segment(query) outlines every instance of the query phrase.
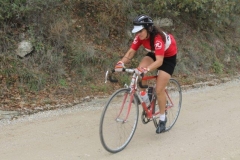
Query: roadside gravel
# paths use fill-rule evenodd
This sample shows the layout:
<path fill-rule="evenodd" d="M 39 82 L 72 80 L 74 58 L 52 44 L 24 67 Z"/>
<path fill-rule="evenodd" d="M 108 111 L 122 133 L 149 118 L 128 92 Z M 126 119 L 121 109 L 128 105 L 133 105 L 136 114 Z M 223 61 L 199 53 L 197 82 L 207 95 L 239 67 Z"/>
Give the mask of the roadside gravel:
<path fill-rule="evenodd" d="M 103 97 L 94 97 L 92 98 L 88 97 L 84 98 L 83 102 L 79 104 L 75 105 L 71 107 L 66 107 L 68 108 L 62 107 L 57 109 L 51 110 L 44 110 L 40 112 L 32 114 L 30 113 L 24 115 L 20 115 L 15 111 L 9 113 L 6 117 L 1 119 L 1 111 L 0 114 L 0 126 L 8 124 L 15 123 L 40 119 L 48 117 L 53 117 L 60 116 L 66 114 L 74 113 L 80 111 L 84 111 L 101 110 L 105 105 L 108 98 L 107 96 Z M 196 96 L 198 92 L 206 92 L 209 90 L 213 90 L 216 88 L 220 88 L 224 86 L 233 84 L 238 83 L 239 83 L 240 79 L 240 77 L 238 76 L 237 76 L 231 79 L 229 78 L 218 79 L 214 79 L 211 81 L 206 82 L 202 82 L 191 85 L 182 86 L 182 90 L 183 94 L 192 93 L 196 93 Z"/>

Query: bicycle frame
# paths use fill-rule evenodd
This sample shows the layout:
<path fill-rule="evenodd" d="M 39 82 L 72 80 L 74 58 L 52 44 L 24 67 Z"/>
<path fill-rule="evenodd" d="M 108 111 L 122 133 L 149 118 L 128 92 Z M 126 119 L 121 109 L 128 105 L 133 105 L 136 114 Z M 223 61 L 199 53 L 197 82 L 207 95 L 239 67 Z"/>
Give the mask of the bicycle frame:
<path fill-rule="evenodd" d="M 146 113 L 146 117 L 149 119 L 153 118 L 160 113 L 159 111 L 155 113 L 155 109 L 156 99 L 155 95 L 152 96 L 154 96 L 152 101 L 151 102 L 150 107 L 147 107 L 146 103 L 142 100 L 138 92 L 138 85 L 137 87 L 138 76 L 139 75 L 135 74 L 133 69 L 125 69 L 124 71 L 126 72 L 133 73 L 133 74 L 130 85 L 129 86 L 125 85 L 130 89 L 131 98 L 130 96 L 130 102 L 132 102 L 134 98 L 134 95 L 137 95 L 138 99 L 141 103 L 141 105 L 143 109 Z M 123 101 L 120 111 L 116 119 L 117 121 L 121 121 L 124 123 L 127 121 L 131 108 L 132 103 L 129 103 L 128 107 L 128 111 L 124 120 L 122 120 L 118 119 L 119 115 L 121 115 L 123 109 L 124 103 L 125 105 L 126 99 L 128 94 L 126 94 L 126 96 Z M 167 104 L 166 109 L 166 110 L 174 106 L 167 92 L 167 90 L 165 90 L 166 95 L 167 97 L 170 101 L 171 102 Z M 142 77 L 143 82 L 144 80 L 146 81 L 154 79 L 156 80 L 157 79 L 157 75 L 155 76 L 146 76 Z M 105 78 L 105 83 L 107 82 L 108 74 L 109 73 L 107 70 Z M 113 82 L 118 82 L 115 80 L 111 79 L 111 77 L 110 76 L 110 81 Z M 147 86 L 143 87 L 145 88 L 149 87 Z M 154 109 L 154 114 L 153 112 Z M 141 86 L 143 86 L 142 84 Z"/>
<path fill-rule="evenodd" d="M 151 118 L 152 118 L 161 112 L 159 112 L 155 113 L 155 110 L 153 115 L 153 109 L 155 109 L 156 100 L 157 100 L 155 96 L 156 95 L 152 95 L 154 96 L 152 99 L 151 104 L 150 102 L 150 107 L 148 108 L 147 109 L 145 101 L 143 105 L 142 103 L 142 106 L 144 110 L 146 113 L 146 117 L 150 119 Z M 144 81 L 144 80 L 146 81 L 154 79 L 156 80 L 157 78 L 157 76 L 145 76 L 141 79 Z"/>
<path fill-rule="evenodd" d="M 147 114 L 147 118 L 152 118 L 160 113 L 161 112 L 155 112 L 155 110 L 153 115 L 152 113 L 153 109 L 155 109 L 156 100 L 157 100 L 155 96 L 152 101 L 149 109 L 143 106 L 143 108 Z M 167 110 L 174 106 L 170 97 L 166 89 L 165 88 L 165 93 L 167 98 L 169 101 L 166 105 L 165 111 L 166 110 Z M 142 78 L 142 80 L 146 80 L 146 81 L 154 79 L 156 80 L 158 76 L 157 75 L 155 76 L 146 76 Z"/>

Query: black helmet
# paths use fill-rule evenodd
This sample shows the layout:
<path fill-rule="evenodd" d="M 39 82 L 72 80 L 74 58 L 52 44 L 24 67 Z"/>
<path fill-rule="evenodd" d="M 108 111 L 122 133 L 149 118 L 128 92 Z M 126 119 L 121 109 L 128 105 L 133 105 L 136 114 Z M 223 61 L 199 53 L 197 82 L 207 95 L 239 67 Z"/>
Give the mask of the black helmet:
<path fill-rule="evenodd" d="M 133 20 L 134 27 L 132 31 L 132 33 L 135 33 L 139 31 L 144 28 L 147 29 L 148 27 L 153 25 L 153 21 L 151 17 L 145 15 L 141 15 L 137 17 Z"/>

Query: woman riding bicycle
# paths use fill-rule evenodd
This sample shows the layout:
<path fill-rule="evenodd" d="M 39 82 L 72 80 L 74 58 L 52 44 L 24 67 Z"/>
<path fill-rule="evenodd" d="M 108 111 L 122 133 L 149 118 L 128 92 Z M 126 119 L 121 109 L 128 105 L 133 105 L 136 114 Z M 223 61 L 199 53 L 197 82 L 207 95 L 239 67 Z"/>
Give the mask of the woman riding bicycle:
<path fill-rule="evenodd" d="M 158 69 L 158 75 L 156 85 L 156 91 L 160 112 L 160 118 L 157 129 L 156 128 L 156 133 L 160 133 L 165 131 L 165 127 L 167 120 L 165 113 L 166 100 L 165 89 L 174 71 L 176 64 L 177 46 L 174 37 L 170 34 L 165 33 L 161 29 L 156 27 L 153 22 L 152 18 L 146 15 L 140 15 L 134 19 L 133 23 L 134 27 L 132 33 L 136 34 L 135 38 L 130 48 L 122 59 L 115 65 L 115 70 L 120 70 L 124 68 L 124 64 L 129 62 L 133 57 L 140 46 L 143 45 L 148 52 L 141 61 L 139 65 L 135 70 L 135 73 L 139 74 L 146 73 L 153 70 Z"/>

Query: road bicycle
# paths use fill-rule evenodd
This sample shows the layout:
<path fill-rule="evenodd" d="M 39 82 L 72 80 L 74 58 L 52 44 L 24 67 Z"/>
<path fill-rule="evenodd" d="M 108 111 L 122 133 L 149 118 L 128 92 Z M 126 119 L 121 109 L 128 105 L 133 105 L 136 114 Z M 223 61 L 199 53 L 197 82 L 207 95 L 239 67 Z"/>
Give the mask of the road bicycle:
<path fill-rule="evenodd" d="M 121 151 L 128 145 L 132 138 L 135 132 L 137 126 L 139 115 L 139 105 L 141 105 L 143 109 L 141 115 L 141 119 L 144 124 L 146 124 L 151 121 L 153 121 L 155 127 L 157 128 L 160 114 L 155 90 L 157 75 L 153 76 L 145 76 L 137 75 L 134 71 L 134 69 L 124 69 L 121 71 L 131 73 L 133 74 L 131 80 L 130 85 L 124 85 L 124 88 L 119 89 L 113 93 L 110 97 L 103 110 L 101 115 L 99 133 L 100 131 L 100 139 L 103 146 L 106 150 L 112 153 L 116 153 Z M 166 127 L 165 131 L 169 131 L 173 126 L 177 120 L 180 112 L 182 100 L 182 93 L 181 88 L 177 80 L 171 78 L 165 90 L 167 100 L 165 112 L 167 119 Z M 140 96 L 140 88 L 147 88 L 151 104 L 147 106 Z M 105 77 L 105 84 L 108 80 L 111 82 L 117 82 L 117 79 L 113 79 L 113 74 L 116 70 L 112 70 L 112 72 L 107 71 Z M 143 85 L 142 80 L 147 81 L 147 85 Z"/>

